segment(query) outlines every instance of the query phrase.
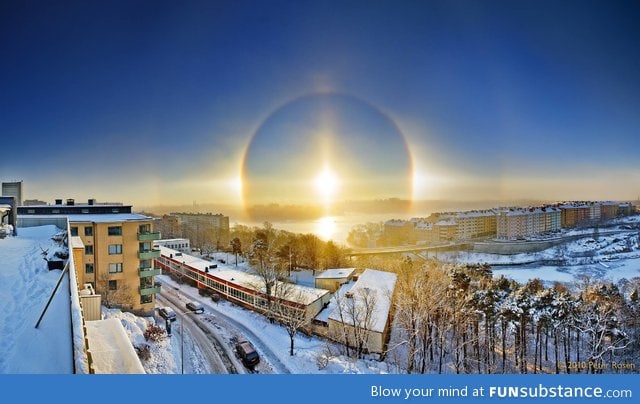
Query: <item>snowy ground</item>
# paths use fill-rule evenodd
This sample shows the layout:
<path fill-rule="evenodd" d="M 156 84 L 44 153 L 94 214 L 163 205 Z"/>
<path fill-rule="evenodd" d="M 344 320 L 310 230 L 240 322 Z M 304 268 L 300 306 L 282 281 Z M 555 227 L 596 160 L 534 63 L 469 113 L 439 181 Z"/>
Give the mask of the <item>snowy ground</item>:
<path fill-rule="evenodd" d="M 535 253 L 508 255 L 488 254 L 462 251 L 439 253 L 437 258 L 442 261 L 449 262 L 472 263 L 486 263 L 493 266 L 494 275 L 503 275 L 523 283 L 535 277 L 548 282 L 573 282 L 579 277 L 586 275 L 594 279 L 610 281 L 615 283 L 623 279 L 629 279 L 640 276 L 640 256 L 639 235 L 637 231 L 630 231 L 618 234 L 602 236 L 594 235 L 592 229 L 585 237 Z M 549 265 L 549 261 L 564 260 L 563 265 Z"/>
<path fill-rule="evenodd" d="M 163 285 L 163 290 L 168 290 L 182 301 L 196 300 L 204 303 L 210 321 L 215 324 L 217 332 L 232 350 L 233 343 L 238 336 L 238 330 L 231 327 L 226 328 L 223 316 L 230 318 L 260 339 L 254 342 L 261 354 L 262 361 L 257 370 L 261 373 L 325 374 L 364 374 L 397 373 L 398 369 L 392 364 L 394 360 L 390 356 L 388 363 L 371 360 L 356 360 L 340 355 L 339 347 L 321 338 L 299 334 L 295 340 L 295 355 L 289 356 L 289 337 L 283 327 L 270 323 L 262 316 L 225 301 L 214 303 L 209 299 L 199 295 L 197 289 L 184 284 L 178 285 L 167 276 L 158 276 Z M 637 232 L 629 232 L 621 235 L 599 236 L 596 241 L 591 235 L 539 253 L 510 256 L 470 253 L 449 253 L 449 259 L 461 262 L 487 262 L 493 264 L 502 264 L 493 268 L 495 275 L 504 275 L 523 283 L 535 277 L 547 282 L 573 282 L 581 275 L 586 275 L 594 279 L 617 281 L 624 278 L 630 279 L 640 275 L 640 255 Z M 150 359 L 143 364 L 147 373 L 179 373 L 181 344 L 179 338 L 171 337 L 151 345 Z M 142 319 L 127 313 L 111 310 L 105 314 L 110 317 L 115 316 L 121 319 L 134 345 L 144 343 L 143 331 L 149 322 L 154 322 L 153 318 Z M 191 347 L 185 355 L 185 362 L 189 363 L 189 373 L 206 373 L 206 367 L 202 362 L 203 356 L 185 333 L 185 346 Z M 314 286 L 314 277 L 311 271 L 292 271 L 291 276 L 292 281 L 308 286 Z M 520 262 L 557 259 L 560 253 L 571 265 L 553 266 L 536 264 L 520 265 L 504 265 Z M 220 266 L 235 267 L 235 256 L 225 253 L 218 253 L 209 257 Z M 237 269 L 251 271 L 247 263 L 240 260 Z M 439 255 L 439 259 L 448 257 L 446 253 Z M 401 346 L 397 352 L 402 357 Z"/>
<path fill-rule="evenodd" d="M 372 374 L 387 373 L 391 371 L 385 363 L 374 360 L 356 360 L 339 355 L 337 346 L 320 338 L 299 333 L 295 339 L 294 356 L 289 355 L 290 339 L 284 328 L 271 323 L 262 316 L 226 301 L 221 301 L 217 304 L 199 295 L 197 289 L 184 284 L 178 285 L 167 276 L 158 276 L 165 288 L 171 288 L 182 296 L 184 300 L 196 300 L 204 303 L 207 315 L 221 314 L 230 317 L 259 337 L 260 341 L 253 341 L 261 355 L 261 364 L 256 368 L 261 373 L 277 373 L 276 369 L 284 367 L 287 373 L 298 374 Z M 143 364 L 147 373 L 179 373 L 180 354 L 180 338 L 164 338 L 160 343 L 151 343 L 151 358 Z M 116 317 L 121 319 L 134 345 L 139 345 L 144 342 L 143 332 L 149 322 L 154 322 L 153 318 L 142 318 L 115 310 L 109 310 L 104 313 L 108 317 Z M 202 356 L 190 349 L 185 354 L 185 361 L 189 361 L 194 373 L 201 373 L 205 367 L 201 362 Z M 237 331 L 218 327 L 217 332 L 231 347 L 238 336 Z M 295 272 L 300 278 L 309 278 L 308 274 Z M 187 338 L 184 347 L 192 347 Z"/>
<path fill-rule="evenodd" d="M 2 308 L 0 324 L 0 373 L 73 373 L 73 359 L 71 341 L 71 330 L 69 288 L 68 274 L 63 280 L 38 328 L 35 326 L 62 272 L 61 270 L 49 270 L 42 253 L 47 250 L 47 257 L 51 258 L 55 252 L 64 249 L 50 238 L 60 231 L 54 225 L 29 228 L 20 228 L 16 237 L 9 236 L 0 240 L 0 301 Z"/>

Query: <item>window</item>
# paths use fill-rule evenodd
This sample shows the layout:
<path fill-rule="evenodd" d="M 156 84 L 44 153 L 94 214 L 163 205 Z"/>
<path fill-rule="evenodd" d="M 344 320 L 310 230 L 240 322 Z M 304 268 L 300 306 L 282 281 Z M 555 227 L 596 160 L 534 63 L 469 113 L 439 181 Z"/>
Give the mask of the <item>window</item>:
<path fill-rule="evenodd" d="M 35 214 L 35 209 L 28 209 L 27 212 L 29 214 Z"/>
<path fill-rule="evenodd" d="M 85 227 L 84 228 L 84 235 L 87 236 L 93 236 L 93 227 L 89 226 Z"/>
<path fill-rule="evenodd" d="M 109 266 L 109 273 L 119 273 L 123 272 L 123 264 L 121 263 L 110 263 Z"/>
<path fill-rule="evenodd" d="M 112 244 L 108 246 L 108 250 L 110 255 L 121 254 L 122 254 L 122 244 Z"/>
<path fill-rule="evenodd" d="M 117 281 L 115 280 L 109 280 L 108 282 L 108 286 L 109 290 L 113 291 L 117 290 Z"/>
<path fill-rule="evenodd" d="M 92 263 L 89 263 L 85 264 L 85 273 L 94 273 L 94 264 Z"/>
<path fill-rule="evenodd" d="M 143 234 L 150 233 L 151 231 L 151 226 L 148 224 L 144 224 L 146 225 L 140 225 L 139 228 L 139 233 Z"/>
<path fill-rule="evenodd" d="M 78 236 L 78 227 L 72 227 L 70 228 L 71 236 Z"/>
<path fill-rule="evenodd" d="M 122 226 L 109 226 L 108 229 L 108 235 L 111 236 L 121 236 L 122 234 Z"/>
<path fill-rule="evenodd" d="M 86 245 L 85 248 L 85 255 L 93 255 L 93 245 Z"/>
<path fill-rule="evenodd" d="M 140 268 L 143 269 L 149 269 L 152 267 L 151 260 L 141 260 L 140 263 Z"/>
<path fill-rule="evenodd" d="M 153 295 L 144 295 L 146 296 L 141 296 L 140 303 L 143 304 L 152 303 L 153 301 Z"/>

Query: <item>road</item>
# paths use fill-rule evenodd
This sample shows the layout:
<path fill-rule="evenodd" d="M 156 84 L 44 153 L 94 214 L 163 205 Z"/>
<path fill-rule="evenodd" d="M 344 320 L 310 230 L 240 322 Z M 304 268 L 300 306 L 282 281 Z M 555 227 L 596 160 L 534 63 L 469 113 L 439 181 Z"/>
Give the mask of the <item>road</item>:
<path fill-rule="evenodd" d="M 181 287 L 167 276 L 160 275 L 160 279 L 163 284 L 162 296 L 168 296 L 181 312 L 187 301 L 199 301 L 205 308 L 205 313 L 198 315 L 200 326 L 207 328 L 220 344 L 217 350 L 222 349 L 226 352 L 230 361 L 234 363 L 239 373 L 268 373 L 287 374 L 292 373 L 273 351 L 250 329 L 216 309 L 216 304 L 209 299 L 198 295 L 195 289 L 193 293 L 188 292 L 191 288 L 187 286 Z M 236 358 L 234 350 L 235 343 L 238 337 L 248 340 L 255 346 L 261 356 L 261 362 L 252 370 L 245 368 Z"/>
<path fill-rule="evenodd" d="M 193 366 L 193 362 L 204 362 L 205 369 L 203 369 L 205 373 L 226 374 L 244 373 L 242 366 L 232 359 L 233 354 L 230 355 L 224 345 L 210 328 L 209 324 L 204 322 L 207 316 L 195 314 L 186 311 L 183 306 L 175 296 L 169 296 L 166 292 L 157 297 L 158 303 L 164 305 L 172 307 L 178 314 L 178 319 L 174 326 L 172 334 L 186 339 L 179 344 L 185 343 L 182 347 L 184 350 L 181 356 L 180 362 L 185 361 L 179 364 L 184 373 L 198 373 L 198 366 Z M 197 345 L 198 349 L 204 356 L 204 360 L 198 361 L 196 350 L 192 349 L 193 344 Z M 182 330 L 185 335 L 180 335 L 180 327 L 178 325 L 180 321 L 184 321 Z"/>

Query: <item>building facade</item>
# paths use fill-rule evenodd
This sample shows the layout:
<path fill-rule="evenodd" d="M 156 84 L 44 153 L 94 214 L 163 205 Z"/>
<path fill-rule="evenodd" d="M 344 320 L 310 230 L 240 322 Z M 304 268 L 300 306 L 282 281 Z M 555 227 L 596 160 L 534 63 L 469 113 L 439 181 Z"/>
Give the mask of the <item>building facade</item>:
<path fill-rule="evenodd" d="M 182 237 L 189 239 L 193 247 L 204 249 L 218 249 L 226 248 L 229 244 L 229 217 L 221 214 L 203 213 L 172 213 L 169 215 L 176 218 L 181 229 Z"/>
<path fill-rule="evenodd" d="M 16 181 L 12 182 L 2 182 L 0 195 L 5 196 L 14 196 L 16 200 L 16 206 L 21 206 L 23 203 L 23 181 Z"/>
<path fill-rule="evenodd" d="M 175 238 L 171 239 L 162 239 L 154 241 L 154 247 L 165 247 L 179 251 L 185 253 L 191 252 L 190 240 L 185 238 Z"/>
<path fill-rule="evenodd" d="M 155 306 L 155 294 L 160 292 L 160 286 L 155 283 L 154 277 L 162 272 L 155 265 L 154 260 L 160 256 L 159 251 L 153 249 L 153 242 L 160 238 L 160 234 L 153 230 L 154 219 L 143 215 L 131 213 L 131 206 L 118 204 L 100 205 L 91 200 L 86 204 L 77 204 L 72 200 L 67 200 L 67 204 L 58 204 L 22 207 L 18 208 L 19 227 L 39 226 L 39 222 L 58 217 L 69 222 L 70 236 L 75 238 L 74 256 L 79 285 L 91 284 L 101 296 L 104 304 L 142 313 L 151 313 Z"/>
<path fill-rule="evenodd" d="M 161 256 L 157 261 L 163 272 L 172 273 L 190 281 L 200 289 L 204 289 L 225 299 L 254 311 L 276 317 L 290 315 L 291 317 L 304 316 L 308 322 L 319 313 L 329 301 L 331 296 L 327 290 L 308 287 L 278 281 L 272 286 L 273 295 L 266 295 L 264 287 L 264 281 L 260 276 L 228 268 L 218 268 L 217 264 L 165 247 L 160 247 Z M 269 311 L 270 307 L 286 308 L 286 310 Z M 287 292 L 279 295 L 278 290 Z"/>
<path fill-rule="evenodd" d="M 557 208 L 545 206 L 546 207 L 526 208 L 511 208 L 498 211 L 496 227 L 497 231 L 496 238 L 502 240 L 513 240 L 524 239 L 546 233 L 557 231 L 561 230 L 561 211 Z"/>

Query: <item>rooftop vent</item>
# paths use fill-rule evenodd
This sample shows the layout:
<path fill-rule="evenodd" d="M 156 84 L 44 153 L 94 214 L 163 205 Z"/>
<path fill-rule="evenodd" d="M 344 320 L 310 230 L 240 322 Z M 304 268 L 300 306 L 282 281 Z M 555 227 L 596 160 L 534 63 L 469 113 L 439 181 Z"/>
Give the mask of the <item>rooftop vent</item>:
<path fill-rule="evenodd" d="M 66 204 L 69 206 L 74 206 L 75 204 L 75 200 L 70 198 L 66 200 Z"/>
<path fill-rule="evenodd" d="M 88 205 L 95 205 L 96 199 L 88 199 Z"/>
<path fill-rule="evenodd" d="M 55 205 L 62 205 L 62 199 L 55 199 Z"/>

